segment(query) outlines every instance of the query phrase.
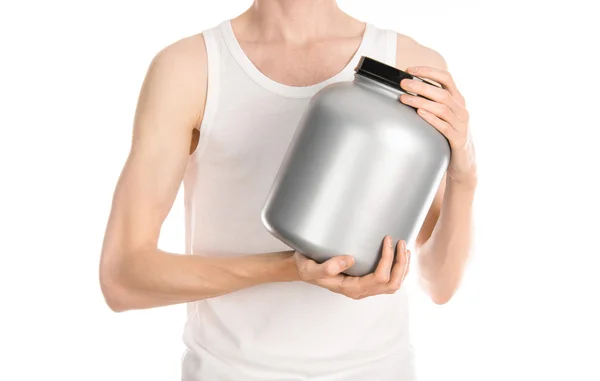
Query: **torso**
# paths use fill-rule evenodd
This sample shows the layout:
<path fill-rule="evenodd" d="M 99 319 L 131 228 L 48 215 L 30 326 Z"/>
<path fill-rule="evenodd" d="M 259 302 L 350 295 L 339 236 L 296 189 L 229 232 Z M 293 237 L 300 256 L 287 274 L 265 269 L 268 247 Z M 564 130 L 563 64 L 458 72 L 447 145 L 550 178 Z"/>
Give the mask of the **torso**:
<path fill-rule="evenodd" d="M 363 38 L 362 32 L 323 41 L 313 46 L 291 47 L 276 43 L 261 43 L 235 35 L 235 25 L 226 22 L 204 33 L 204 39 L 208 55 L 209 84 L 203 122 L 190 149 L 191 154 L 184 179 L 186 211 L 186 244 L 188 254 L 231 256 L 288 250 L 292 249 L 270 235 L 260 221 L 260 210 L 298 121 L 312 94 L 329 83 L 352 79 L 354 66 L 363 54 L 400 67 L 420 59 L 410 56 L 397 59 L 403 52 L 416 52 L 420 50 L 403 44 L 413 44 L 412 40 L 370 25 Z M 381 295 L 357 301 L 302 282 L 266 284 L 190 304 L 184 337 L 187 348 L 183 363 L 183 380 L 289 380 L 354 381 L 370 379 L 404 381 L 414 380 L 414 363 L 408 329 L 407 294 L 402 288 L 396 295 Z"/>

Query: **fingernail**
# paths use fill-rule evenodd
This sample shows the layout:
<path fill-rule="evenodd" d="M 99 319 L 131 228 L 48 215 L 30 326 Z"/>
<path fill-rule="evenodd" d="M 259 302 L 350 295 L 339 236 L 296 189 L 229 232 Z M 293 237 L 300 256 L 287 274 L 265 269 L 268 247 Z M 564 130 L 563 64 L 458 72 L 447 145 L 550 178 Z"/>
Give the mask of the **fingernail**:
<path fill-rule="evenodd" d="M 393 238 L 390 236 L 388 236 L 388 245 L 391 249 L 393 246 Z"/>
<path fill-rule="evenodd" d="M 410 73 L 416 73 L 418 72 L 418 68 L 416 67 L 411 67 L 406 70 Z"/>
<path fill-rule="evenodd" d="M 406 249 L 406 243 L 403 239 L 401 246 L 402 246 L 402 250 L 405 251 Z"/>
<path fill-rule="evenodd" d="M 349 263 L 345 260 L 343 259 L 339 261 L 339 263 L 341 267 L 342 268 L 346 268 L 348 264 Z"/>

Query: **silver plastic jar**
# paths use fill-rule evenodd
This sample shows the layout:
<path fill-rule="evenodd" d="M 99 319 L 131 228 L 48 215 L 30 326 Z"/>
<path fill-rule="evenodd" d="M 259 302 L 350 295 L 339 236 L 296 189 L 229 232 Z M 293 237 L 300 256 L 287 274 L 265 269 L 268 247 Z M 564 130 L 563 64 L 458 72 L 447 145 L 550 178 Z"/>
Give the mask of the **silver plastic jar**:
<path fill-rule="evenodd" d="M 405 78 L 427 81 L 367 57 L 362 57 L 355 70 L 354 80 L 331 84 L 320 90 L 312 99 L 293 137 L 261 214 L 262 221 L 269 232 L 289 246 L 318 262 L 322 262 L 336 255 L 353 255 L 356 264 L 344 273 L 360 277 L 374 271 L 379 261 L 384 235 L 391 235 L 395 241 L 403 239 L 412 247 L 449 163 L 451 151 L 447 138 L 417 114 L 415 109 L 398 101 L 399 95 L 406 92 L 400 88 L 400 81 Z"/>

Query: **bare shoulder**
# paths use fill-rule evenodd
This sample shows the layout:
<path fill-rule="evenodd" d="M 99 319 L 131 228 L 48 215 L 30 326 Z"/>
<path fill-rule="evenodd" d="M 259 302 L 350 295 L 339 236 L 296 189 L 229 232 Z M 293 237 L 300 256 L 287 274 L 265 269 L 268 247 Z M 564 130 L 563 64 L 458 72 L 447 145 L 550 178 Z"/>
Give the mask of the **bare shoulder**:
<path fill-rule="evenodd" d="M 428 66 L 444 70 L 448 70 L 447 64 L 443 56 L 438 52 L 433 49 L 422 44 L 415 39 L 404 34 L 398 33 L 397 36 L 397 48 L 396 65 L 399 69 L 404 70 L 408 67 L 413 66 Z"/>
<path fill-rule="evenodd" d="M 157 107 L 171 114 L 178 114 L 186 119 L 181 121 L 185 128 L 197 126 L 202 117 L 206 95 L 207 81 L 207 55 L 203 35 L 198 34 L 186 37 L 174 42 L 158 51 L 152 59 L 145 77 L 140 96 L 140 103 L 148 109 L 157 111 Z"/>
<path fill-rule="evenodd" d="M 155 56 L 152 61 L 152 65 L 159 65 L 164 69 L 177 69 L 185 71 L 180 75 L 196 75 L 198 78 L 204 70 L 207 62 L 207 57 L 204 39 L 203 35 L 200 33 L 180 39 L 161 49 Z M 177 75 L 174 71 L 172 74 Z"/>

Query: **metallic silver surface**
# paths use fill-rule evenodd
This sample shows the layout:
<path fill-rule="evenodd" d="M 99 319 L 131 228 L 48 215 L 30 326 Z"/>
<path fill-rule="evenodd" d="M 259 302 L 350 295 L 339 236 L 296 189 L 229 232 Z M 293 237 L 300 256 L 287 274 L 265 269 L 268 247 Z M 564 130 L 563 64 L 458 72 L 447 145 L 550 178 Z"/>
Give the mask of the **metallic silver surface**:
<path fill-rule="evenodd" d="M 447 139 L 417 114 L 415 109 L 401 103 L 398 98 L 402 92 L 357 74 L 354 81 L 340 82 L 329 85 L 318 92 L 311 100 L 288 149 L 261 214 L 262 221 L 269 232 L 289 246 L 318 262 L 322 262 L 336 255 L 348 254 L 355 258 L 355 265 L 345 272 L 349 275 L 362 276 L 374 271 L 381 256 L 381 246 L 385 235 L 391 235 L 395 242 L 405 238 L 408 246 L 412 247 L 448 165 L 451 152 Z"/>

